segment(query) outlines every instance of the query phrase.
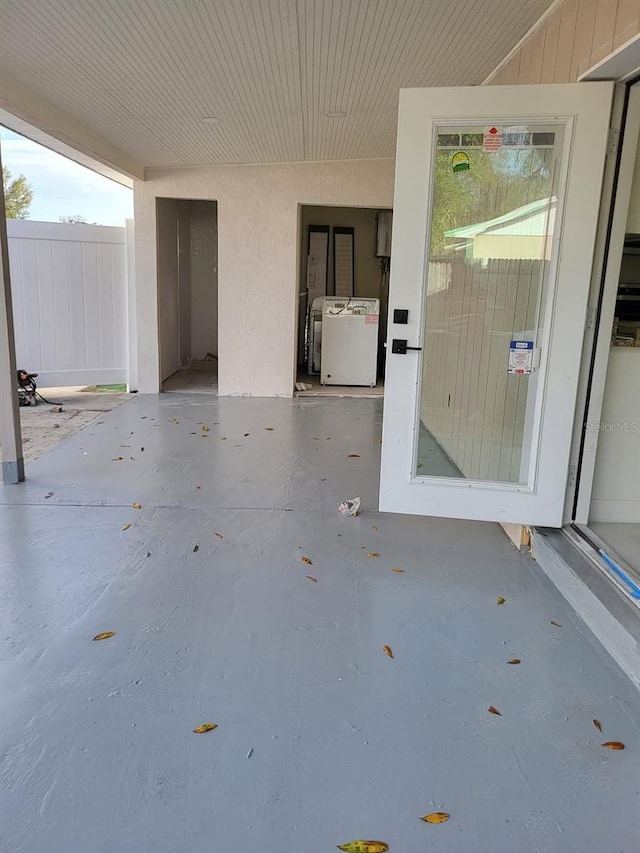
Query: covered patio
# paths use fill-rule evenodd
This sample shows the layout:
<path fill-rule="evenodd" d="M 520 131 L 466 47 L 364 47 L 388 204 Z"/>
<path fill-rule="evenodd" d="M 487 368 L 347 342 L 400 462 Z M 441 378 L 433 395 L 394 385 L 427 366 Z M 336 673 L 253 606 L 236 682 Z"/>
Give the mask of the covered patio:
<path fill-rule="evenodd" d="M 633 851 L 637 844 L 637 693 L 532 560 L 514 550 L 498 525 L 379 514 L 376 508 L 382 401 L 371 399 L 242 399 L 175 393 L 138 396 L 33 462 L 25 484 L 0 487 L 0 683 L 1 849 L 10 853 L 161 853 L 219 851 L 329 851 L 357 837 L 382 840 L 394 851 Z M 363 512 L 353 520 L 336 512 L 342 499 L 361 496 Z M 438 810 L 451 815 L 440 827 L 424 824 L 419 817 Z M 208 721 L 219 727 L 199 736 L 191 730 Z M 622 741 L 627 751 L 603 749 L 605 741 Z M 107 630 L 116 636 L 96 643 L 91 638 Z"/>

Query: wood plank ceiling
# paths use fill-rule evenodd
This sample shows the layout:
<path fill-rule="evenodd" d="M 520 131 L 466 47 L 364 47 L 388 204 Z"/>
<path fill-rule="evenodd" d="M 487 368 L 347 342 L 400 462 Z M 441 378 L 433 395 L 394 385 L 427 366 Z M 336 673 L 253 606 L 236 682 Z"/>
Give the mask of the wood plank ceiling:
<path fill-rule="evenodd" d="M 479 84 L 536 21 L 551 0 L 60 0 L 0 0 L 0 75 L 28 89 L 147 167 L 393 157 L 399 88 L 405 87 Z"/>

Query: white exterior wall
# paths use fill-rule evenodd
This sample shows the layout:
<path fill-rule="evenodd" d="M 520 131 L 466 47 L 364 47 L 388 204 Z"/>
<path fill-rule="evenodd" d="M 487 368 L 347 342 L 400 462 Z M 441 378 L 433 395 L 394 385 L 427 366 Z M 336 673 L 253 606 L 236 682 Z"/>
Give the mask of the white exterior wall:
<path fill-rule="evenodd" d="M 39 222 L 27 220 L 8 220 L 7 225 L 18 368 L 39 373 L 38 383 L 41 387 L 126 382 L 129 348 L 128 331 L 126 228 Z"/>
<path fill-rule="evenodd" d="M 148 171 L 144 182 L 134 183 L 134 203 L 136 226 L 136 267 L 139 391 L 156 394 L 160 386 L 159 369 L 156 204 L 156 197 L 206 199 L 218 201 L 219 394 L 224 395 L 291 396 L 294 386 L 298 268 L 299 205 L 327 205 L 381 208 L 393 206 L 394 163 L 393 159 L 254 166 L 232 166 Z"/>

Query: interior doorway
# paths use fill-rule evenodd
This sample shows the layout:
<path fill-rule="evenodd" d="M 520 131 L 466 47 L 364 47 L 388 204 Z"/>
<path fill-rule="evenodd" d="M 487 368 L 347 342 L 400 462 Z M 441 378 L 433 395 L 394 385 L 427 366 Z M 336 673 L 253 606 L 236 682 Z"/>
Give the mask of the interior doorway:
<path fill-rule="evenodd" d="M 619 260 L 619 271 L 600 423 L 586 425 L 598 433 L 594 477 L 591 495 L 588 527 L 598 538 L 605 558 L 629 573 L 640 587 L 640 146 L 637 146 L 622 256 Z"/>
<path fill-rule="evenodd" d="M 296 395 L 305 396 L 383 396 L 392 218 L 391 209 L 302 205 L 300 210 L 298 316 Z"/>
<path fill-rule="evenodd" d="M 192 391 L 213 392 L 217 391 L 218 343 L 218 247 L 217 202 L 204 200 L 157 198 L 157 250 L 160 359 L 160 375 L 163 391 Z"/>
<path fill-rule="evenodd" d="M 595 317 L 595 341 L 585 373 L 588 377 L 584 415 L 581 420 L 580 453 L 578 460 L 577 490 L 573 498 L 573 523 L 566 533 L 605 575 L 640 607 L 640 144 L 640 84 L 631 82 L 624 88 L 624 108 L 619 152 L 614 179 L 609 226 L 605 237 L 606 249 Z"/>

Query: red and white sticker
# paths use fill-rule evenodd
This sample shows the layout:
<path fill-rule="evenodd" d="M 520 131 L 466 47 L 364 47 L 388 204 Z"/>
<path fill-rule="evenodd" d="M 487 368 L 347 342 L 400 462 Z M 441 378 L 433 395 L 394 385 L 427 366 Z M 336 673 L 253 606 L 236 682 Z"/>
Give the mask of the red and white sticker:
<path fill-rule="evenodd" d="M 378 324 L 379 322 L 379 315 L 375 314 L 368 314 L 366 315 L 365 316 L 365 324 Z"/>
<path fill-rule="evenodd" d="M 494 152 L 500 150 L 502 146 L 502 134 L 501 129 L 493 126 L 485 130 L 483 137 L 483 150 L 489 152 Z"/>

